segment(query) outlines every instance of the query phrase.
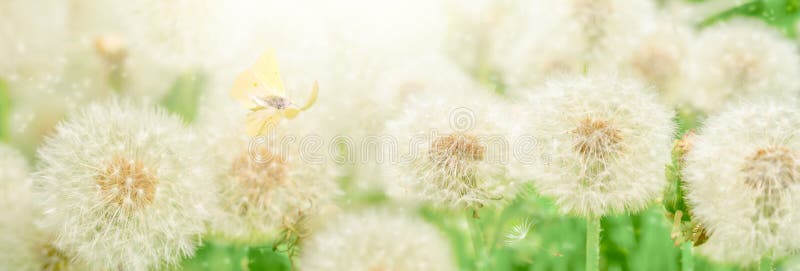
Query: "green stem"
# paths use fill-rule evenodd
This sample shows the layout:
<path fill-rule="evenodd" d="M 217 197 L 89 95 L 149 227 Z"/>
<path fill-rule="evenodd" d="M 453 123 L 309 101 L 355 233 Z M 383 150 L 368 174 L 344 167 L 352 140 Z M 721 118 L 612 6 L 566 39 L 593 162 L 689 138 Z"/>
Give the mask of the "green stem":
<path fill-rule="evenodd" d="M 249 246 L 245 246 L 243 247 L 234 247 L 234 250 L 236 254 L 236 258 L 240 259 L 239 265 L 239 269 L 237 270 L 249 270 L 249 265 L 250 261 L 249 256 L 250 248 Z"/>
<path fill-rule="evenodd" d="M 761 258 L 759 265 L 759 270 L 762 271 L 769 271 L 773 270 L 774 265 L 773 260 L 774 259 L 770 256 L 765 256 Z"/>
<path fill-rule="evenodd" d="M 599 271 L 599 254 L 600 232 L 601 230 L 600 217 L 589 217 L 587 218 L 586 245 L 586 271 Z"/>
<path fill-rule="evenodd" d="M 475 270 L 478 271 L 482 270 L 486 270 L 486 260 L 487 256 L 485 252 L 485 245 L 483 235 L 479 223 L 478 219 L 475 214 L 476 211 L 472 210 L 467 212 L 467 218 L 466 216 L 471 233 L 471 237 L 473 245 L 473 249 L 475 262 Z"/>
<path fill-rule="evenodd" d="M 681 261 L 682 271 L 692 271 L 694 270 L 693 247 L 693 242 L 690 240 L 682 243 L 681 248 Z"/>

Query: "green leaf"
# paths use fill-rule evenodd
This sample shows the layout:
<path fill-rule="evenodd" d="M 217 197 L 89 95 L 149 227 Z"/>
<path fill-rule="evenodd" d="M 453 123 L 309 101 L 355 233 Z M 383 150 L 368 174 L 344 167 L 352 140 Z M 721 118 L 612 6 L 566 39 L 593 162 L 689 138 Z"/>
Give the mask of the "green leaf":
<path fill-rule="evenodd" d="M 246 248 L 240 248 L 221 243 L 216 243 L 212 241 L 205 241 L 198 249 L 193 257 L 183 261 L 181 265 L 181 269 L 187 271 L 214 271 L 218 270 L 241 271 L 247 270 L 244 266 L 247 254 Z"/>
<path fill-rule="evenodd" d="M 786 36 L 792 38 L 796 36 L 796 23 L 800 16 L 797 11 L 800 11 L 800 0 L 754 0 L 734 7 L 711 16 L 700 23 L 698 27 L 702 28 L 739 16 L 745 16 L 759 19 L 776 28 L 782 32 Z"/>
<path fill-rule="evenodd" d="M 438 228 L 443 234 L 449 238 L 454 255 L 458 261 L 458 264 L 461 270 L 471 270 L 473 265 L 473 259 L 470 252 L 467 251 L 469 236 L 465 228 L 459 227 L 457 220 L 451 213 L 447 213 L 429 206 L 425 206 L 419 210 L 420 214 L 425 220 Z"/>
<path fill-rule="evenodd" d="M 747 2 L 711 16 L 703 21 L 698 25 L 702 28 L 712 25 L 721 21 L 727 20 L 735 16 L 742 15 L 753 16 L 757 16 L 763 13 L 765 9 L 763 2 L 760 0 L 756 0 Z"/>
<path fill-rule="evenodd" d="M 0 79 L 0 142 L 7 142 L 9 138 L 10 130 L 10 120 L 12 101 L 10 96 L 8 84 L 4 80 Z"/>
<path fill-rule="evenodd" d="M 179 76 L 175 81 L 169 91 L 161 101 L 161 105 L 171 112 L 177 114 L 183 118 L 187 123 L 191 123 L 195 118 L 197 113 L 199 98 L 204 89 L 205 83 L 204 77 L 199 72 L 190 72 Z"/>
<path fill-rule="evenodd" d="M 271 247 L 262 247 L 258 248 L 251 248 L 248 254 L 248 266 L 249 270 L 254 271 L 260 270 L 281 271 L 285 270 L 287 271 L 292 270 L 292 266 L 288 257 L 284 254 L 273 251 Z"/>

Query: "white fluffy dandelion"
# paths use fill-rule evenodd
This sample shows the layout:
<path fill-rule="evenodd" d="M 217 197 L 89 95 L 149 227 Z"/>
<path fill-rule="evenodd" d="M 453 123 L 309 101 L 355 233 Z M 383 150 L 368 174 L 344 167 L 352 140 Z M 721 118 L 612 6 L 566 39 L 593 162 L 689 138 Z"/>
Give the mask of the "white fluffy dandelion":
<path fill-rule="evenodd" d="M 212 146 L 209 154 L 215 158 L 215 163 L 223 169 L 216 178 L 220 196 L 219 207 L 212 222 L 213 232 L 230 241 L 249 244 L 261 244 L 276 239 L 280 231 L 299 231 L 305 225 L 299 224 L 304 218 L 313 218 L 321 208 L 328 206 L 338 193 L 338 187 L 336 183 L 336 172 L 328 159 L 318 159 L 321 154 L 303 148 L 303 140 L 323 140 L 312 132 L 305 115 L 281 125 L 272 133 L 264 137 L 250 138 L 245 131 L 246 109 L 240 108 L 232 99 L 207 97 L 204 102 L 197 122 L 207 145 Z"/>
<path fill-rule="evenodd" d="M 35 185 L 44 210 L 43 225 L 57 234 L 55 246 L 74 255 L 79 262 L 90 264 L 96 269 L 146 270 L 174 265 L 183 257 L 192 254 L 199 241 L 198 235 L 206 231 L 205 222 L 209 215 L 209 206 L 215 202 L 211 166 L 196 139 L 183 125 L 180 119 L 153 108 L 135 106 L 131 103 L 114 100 L 106 103 L 90 105 L 58 125 L 53 136 L 47 139 L 38 152 L 40 160 Z"/>
<path fill-rule="evenodd" d="M 589 77 L 567 77 L 548 81 L 539 95 L 532 96 L 528 104 L 529 132 L 537 139 L 547 162 L 527 167 L 521 171 L 534 180 L 536 186 L 541 194 L 554 198 L 557 205 L 563 212 L 587 217 L 599 217 L 607 214 L 627 211 L 634 212 L 644 208 L 659 195 L 665 184 L 664 165 L 670 160 L 670 144 L 673 133 L 672 114 L 668 109 L 657 103 L 655 95 L 637 81 L 610 76 L 593 76 Z"/>
<path fill-rule="evenodd" d="M 0 217 L 0 245 L 4 253 L 0 254 L 0 270 L 9 270 L 33 271 L 38 270 L 83 270 L 87 268 L 73 262 L 70 257 L 62 251 L 54 247 L 52 242 L 56 239 L 53 234 L 40 228 L 36 223 L 41 217 L 42 213 L 34 198 L 27 163 L 22 155 L 17 151 L 7 146 L 0 145 L 0 209 L 3 213 Z"/>
<path fill-rule="evenodd" d="M 710 233 L 709 241 L 702 246 L 700 251 L 715 260 L 745 264 L 756 262 L 762 257 L 780 257 L 800 248 L 800 231 L 796 230 L 800 222 L 800 139 L 796 128 L 800 125 L 800 114 L 795 103 L 759 101 L 753 104 L 743 104 L 725 111 L 708 119 L 705 126 L 698 135 L 687 157 L 685 172 L 689 201 L 692 207 L 692 217 L 702 223 Z"/>
<path fill-rule="evenodd" d="M 680 89 L 684 91 L 683 97 L 686 103 L 706 112 L 715 111 L 726 102 L 736 98 L 750 98 L 761 95 L 774 95 L 797 96 L 800 92 L 800 58 L 795 44 L 762 22 L 754 20 L 736 20 L 717 25 L 703 31 L 691 50 L 689 56 L 689 63 L 686 69 L 686 82 Z"/>
<path fill-rule="evenodd" d="M 434 270 L 445 271 L 457 269 L 448 241 L 434 227 L 419 219 L 408 214 L 374 210 L 340 215 L 303 243 L 303 248 L 297 262 L 300 269 L 309 271 L 322 270 L 343 270 L 362 271 L 385 270 Z"/>
<path fill-rule="evenodd" d="M 609 55 L 621 50 L 630 50 L 633 41 L 652 27 L 655 22 L 655 8 L 650 1 L 597 0 L 569 0 L 567 1 L 528 1 L 516 8 L 516 14 L 510 18 L 506 18 L 500 28 L 505 28 L 494 40 L 491 55 L 493 62 L 505 76 L 506 82 L 514 88 L 530 87 L 541 83 L 550 76 L 565 73 L 578 73 L 604 62 Z"/>
<path fill-rule="evenodd" d="M 693 36 L 693 30 L 686 25 L 674 22 L 672 18 L 659 16 L 654 26 L 642 35 L 631 40 L 631 46 L 629 50 L 614 50 L 600 65 L 613 65 L 608 69 L 616 69 L 653 87 L 658 91 L 663 101 L 673 103 L 678 99 L 680 83 L 682 82 L 687 57 Z"/>
<path fill-rule="evenodd" d="M 488 94 L 484 95 L 476 90 L 464 89 L 460 92 L 453 92 L 436 95 L 420 95 L 409 98 L 400 117 L 388 122 L 386 132 L 392 140 L 385 151 L 390 160 L 384 161 L 391 169 L 388 174 L 392 180 L 398 180 L 398 190 L 389 192 L 396 195 L 404 193 L 426 201 L 456 207 L 478 208 L 485 205 L 498 202 L 514 193 L 516 185 L 514 181 L 507 177 L 506 164 L 509 152 L 509 118 L 502 115 L 508 108 L 503 102 Z"/>

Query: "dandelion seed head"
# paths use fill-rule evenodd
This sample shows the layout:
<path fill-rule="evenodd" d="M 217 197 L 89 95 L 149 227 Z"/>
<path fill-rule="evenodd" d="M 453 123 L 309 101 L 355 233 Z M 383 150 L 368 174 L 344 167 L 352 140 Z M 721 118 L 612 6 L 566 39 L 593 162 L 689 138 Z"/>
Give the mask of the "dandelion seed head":
<path fill-rule="evenodd" d="M 345 270 L 362 271 L 385 270 L 440 270 L 444 271 L 457 269 L 448 241 L 437 229 L 420 219 L 402 211 L 374 210 L 346 213 L 334 218 L 303 242 L 303 249 L 297 260 L 298 267 L 304 270 Z"/>
<path fill-rule="evenodd" d="M 32 185 L 28 170 L 27 162 L 20 152 L 8 146 L 0 145 L 0 209 L 4 211 L 0 217 L 0 247 L 4 252 L 0 257 L 0 269 L 28 271 L 41 270 L 85 270 L 85 267 L 71 261 L 69 256 L 52 243 L 55 239 L 52 233 L 41 228 L 37 223 L 43 213 L 33 194 Z"/>
<path fill-rule="evenodd" d="M 656 88 L 663 102 L 673 104 L 678 102 L 679 88 L 684 76 L 687 59 L 694 31 L 685 25 L 676 23 L 673 18 L 658 14 L 653 25 L 639 35 L 629 38 L 630 49 L 614 50 L 601 62 L 596 64 L 604 69 L 610 69 L 617 70 L 628 76 L 636 78 Z"/>
<path fill-rule="evenodd" d="M 69 116 L 58 125 L 53 135 L 46 139 L 39 151 L 40 160 L 35 179 L 35 191 L 45 211 L 41 224 L 45 230 L 52 232 L 54 237 L 53 246 L 70 254 L 75 262 L 89 266 L 88 270 L 126 269 L 141 270 L 174 266 L 183 258 L 193 254 L 200 234 L 206 231 L 206 222 L 210 215 L 207 210 L 216 202 L 215 186 L 211 178 L 215 169 L 205 157 L 204 148 L 195 140 L 179 118 L 162 111 L 127 101 L 115 100 L 91 104 Z"/>
<path fill-rule="evenodd" d="M 446 93 L 437 95 L 417 95 L 409 98 L 400 116 L 387 123 L 386 133 L 392 135 L 397 140 L 395 145 L 389 144 L 384 151 L 387 156 L 396 155 L 387 158 L 386 167 L 387 179 L 397 181 L 389 186 L 389 194 L 401 198 L 408 198 L 451 207 L 479 207 L 498 203 L 515 192 L 516 183 L 507 177 L 507 170 L 503 159 L 508 153 L 509 132 L 511 124 L 503 121 L 507 119 L 500 116 L 497 110 L 504 107 L 504 103 L 489 95 L 479 92 L 471 94 L 470 90 L 466 90 L 458 96 L 451 96 Z"/>
<path fill-rule="evenodd" d="M 214 162 L 224 169 L 215 177 L 221 198 L 214 211 L 214 218 L 211 224 L 213 234 L 230 242 L 245 244 L 261 244 L 273 240 L 283 229 L 298 230 L 307 226 L 301 224 L 305 219 L 318 217 L 323 207 L 332 204 L 332 200 L 339 195 L 339 188 L 335 180 L 340 175 L 330 160 L 310 160 L 305 157 L 313 157 L 319 153 L 306 153 L 299 143 L 305 138 L 316 137 L 313 115 L 306 115 L 283 123 L 273 132 L 263 137 L 249 138 L 245 131 L 245 111 L 229 99 L 217 97 L 212 93 L 203 99 L 196 123 L 207 145 L 214 146 L 210 152 L 215 157 Z"/>
<path fill-rule="evenodd" d="M 777 31 L 759 21 L 738 19 L 711 27 L 700 33 L 697 41 L 689 52 L 685 78 L 681 88 L 680 101 L 706 112 L 713 112 L 720 109 L 726 103 L 741 98 L 746 99 L 766 95 L 785 97 L 797 96 L 800 91 L 800 79 L 796 76 L 800 71 L 800 56 L 794 43 L 786 39 Z"/>
<path fill-rule="evenodd" d="M 800 124 L 800 116 L 793 99 L 778 102 L 768 99 L 744 103 L 738 103 L 707 119 L 705 127 L 700 131 L 687 157 L 684 172 L 688 192 L 687 198 L 692 207 L 693 218 L 703 224 L 710 234 L 709 241 L 700 247 L 700 252 L 717 261 L 730 262 L 744 265 L 754 263 L 762 257 L 780 257 L 800 248 L 796 226 L 800 221 L 800 201 L 796 196 L 800 188 L 800 170 L 798 152 L 800 145 L 793 128 Z M 735 248 L 748 247 L 747 252 Z"/>
<path fill-rule="evenodd" d="M 656 9 L 650 2 L 642 1 L 634 3 L 616 0 L 602 1 L 573 0 L 569 1 L 522 1 L 498 28 L 494 44 L 490 51 L 492 64 L 500 70 L 513 91 L 537 86 L 551 76 L 556 76 L 566 73 L 579 73 L 588 68 L 602 67 L 620 51 L 632 51 L 634 46 L 631 41 L 639 38 L 650 30 L 656 22 Z"/>
<path fill-rule="evenodd" d="M 548 81 L 539 93 L 531 95 L 524 105 L 527 125 L 526 131 L 537 139 L 536 151 L 549 158 L 549 162 L 530 165 L 520 165 L 512 163 L 513 175 L 523 174 L 517 178 L 532 179 L 541 194 L 554 198 L 562 212 L 583 216 L 599 216 L 626 211 L 633 212 L 643 209 L 658 196 L 666 183 L 663 172 L 663 166 L 670 158 L 670 144 L 673 131 L 672 114 L 668 109 L 658 103 L 654 92 L 638 81 L 615 76 L 591 75 L 586 77 L 567 76 Z"/>

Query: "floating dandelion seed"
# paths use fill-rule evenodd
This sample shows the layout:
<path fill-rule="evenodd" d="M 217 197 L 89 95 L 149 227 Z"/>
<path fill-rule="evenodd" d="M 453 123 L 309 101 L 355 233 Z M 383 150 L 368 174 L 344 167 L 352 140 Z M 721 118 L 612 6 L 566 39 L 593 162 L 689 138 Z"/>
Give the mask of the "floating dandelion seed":
<path fill-rule="evenodd" d="M 800 114 L 793 100 L 779 102 L 759 101 L 749 104 L 739 104 L 709 118 L 705 126 L 697 136 L 692 150 L 686 157 L 685 177 L 688 192 L 687 198 L 692 207 L 693 219 L 700 221 L 710 234 L 708 241 L 700 247 L 700 252 L 718 261 L 731 262 L 745 265 L 753 263 L 763 257 L 776 258 L 800 249 L 800 233 L 796 230 L 800 222 L 800 201 L 797 196 L 800 191 L 800 142 L 796 127 L 800 126 Z"/>
<path fill-rule="evenodd" d="M 107 103 L 93 104 L 71 116 L 57 127 L 54 135 L 47 139 L 39 151 L 40 162 L 35 180 L 35 189 L 44 209 L 43 226 L 55 234 L 54 247 L 70 253 L 78 262 L 90 265 L 92 270 L 122 269 L 127 270 L 145 270 L 173 266 L 182 258 L 192 254 L 199 241 L 199 235 L 206 231 L 205 223 L 210 214 L 210 207 L 217 201 L 211 176 L 213 167 L 205 157 L 194 136 L 182 124 L 178 118 L 161 111 L 119 100 L 113 100 Z"/>
<path fill-rule="evenodd" d="M 520 224 L 515 225 L 506 233 L 505 238 L 505 243 L 508 245 L 512 245 L 526 238 L 530 230 L 534 224 L 529 218 L 525 218 Z"/>

